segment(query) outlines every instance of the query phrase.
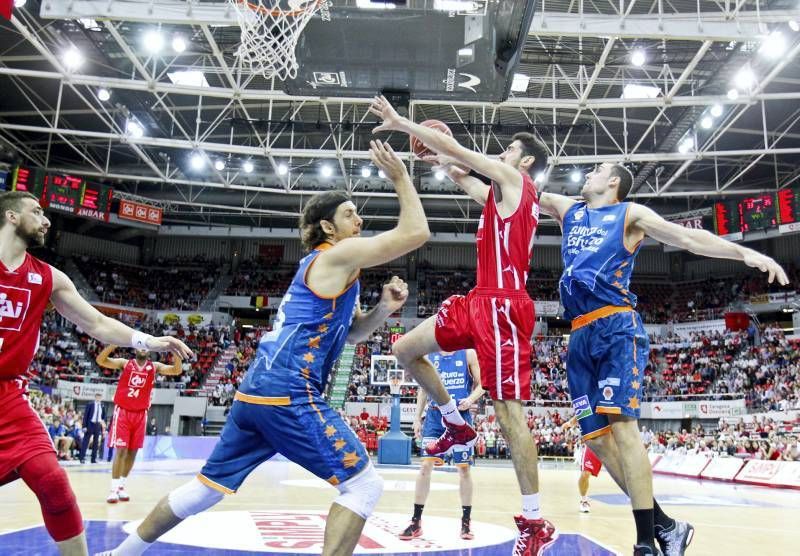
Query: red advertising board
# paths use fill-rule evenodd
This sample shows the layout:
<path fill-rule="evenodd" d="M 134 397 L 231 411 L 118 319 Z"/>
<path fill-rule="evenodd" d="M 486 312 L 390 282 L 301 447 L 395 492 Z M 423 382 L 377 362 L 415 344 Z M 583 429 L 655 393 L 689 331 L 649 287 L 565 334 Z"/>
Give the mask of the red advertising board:
<path fill-rule="evenodd" d="M 160 208 L 147 205 L 126 200 L 121 200 L 118 213 L 120 218 L 156 225 L 160 225 L 162 221 L 162 209 Z"/>

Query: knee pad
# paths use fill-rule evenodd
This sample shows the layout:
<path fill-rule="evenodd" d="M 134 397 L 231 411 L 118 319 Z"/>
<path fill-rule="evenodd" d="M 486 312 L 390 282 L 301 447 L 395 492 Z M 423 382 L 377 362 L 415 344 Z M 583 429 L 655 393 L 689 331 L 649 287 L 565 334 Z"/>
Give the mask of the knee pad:
<path fill-rule="evenodd" d="M 371 463 L 363 472 L 352 478 L 337 486 L 340 494 L 334 501 L 336 503 L 350 510 L 364 519 L 367 519 L 372 513 L 383 491 L 384 483 L 383 479 L 380 477 Z"/>
<path fill-rule="evenodd" d="M 20 468 L 20 474 L 25 482 L 33 491 L 39 500 L 46 529 L 51 536 L 57 543 L 75 537 L 83 532 L 83 520 L 74 494 L 69 483 L 66 472 L 59 466 L 54 456 L 35 459 L 35 461 L 27 462 Z"/>
<path fill-rule="evenodd" d="M 205 485 L 196 478 L 189 482 L 174 490 L 168 495 L 168 505 L 177 518 L 183 519 L 209 509 L 224 498 L 224 494 Z"/>

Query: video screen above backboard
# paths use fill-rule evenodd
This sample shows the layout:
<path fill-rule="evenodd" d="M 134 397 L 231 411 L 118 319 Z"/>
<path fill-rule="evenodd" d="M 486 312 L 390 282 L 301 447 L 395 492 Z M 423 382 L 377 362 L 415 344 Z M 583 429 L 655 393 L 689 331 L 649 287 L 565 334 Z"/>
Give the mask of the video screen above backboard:
<path fill-rule="evenodd" d="M 284 89 L 288 94 L 356 97 L 371 96 L 383 90 L 406 91 L 414 99 L 465 101 L 501 101 L 507 98 L 536 3 L 519 0 L 427 0 L 396 2 L 395 9 L 384 9 L 384 3 L 363 1 L 333 2 L 329 0 L 302 32 L 296 51 L 299 70 L 296 78 L 285 82 Z"/>

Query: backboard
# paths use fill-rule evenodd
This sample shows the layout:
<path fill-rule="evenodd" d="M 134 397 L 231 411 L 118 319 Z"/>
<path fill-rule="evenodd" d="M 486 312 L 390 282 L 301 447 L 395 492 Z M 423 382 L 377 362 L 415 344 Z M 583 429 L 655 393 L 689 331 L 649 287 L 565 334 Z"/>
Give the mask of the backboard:
<path fill-rule="evenodd" d="M 284 87 L 287 94 L 353 97 L 372 96 L 380 91 L 394 91 L 409 94 L 411 99 L 463 101 L 501 101 L 507 98 L 520 53 L 532 19 L 536 2 L 520 0 L 410 0 L 398 3 L 395 9 L 369 9 L 363 1 L 340 2 L 333 0 L 322 8 L 303 31 L 295 53 L 300 67 L 296 78 L 285 82 Z"/>

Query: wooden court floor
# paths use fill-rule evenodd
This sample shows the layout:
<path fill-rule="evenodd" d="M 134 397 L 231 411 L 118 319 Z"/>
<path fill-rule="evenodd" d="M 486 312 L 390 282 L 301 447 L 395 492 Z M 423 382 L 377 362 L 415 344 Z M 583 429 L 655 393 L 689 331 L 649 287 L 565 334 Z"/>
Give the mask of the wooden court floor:
<path fill-rule="evenodd" d="M 688 520 L 697 528 L 689 555 L 783 555 L 800 553 L 800 492 L 669 478 L 656 476 L 655 492 L 667 512 L 677 518 Z M 620 554 L 630 554 L 634 539 L 633 521 L 626 501 L 605 472 L 590 482 L 591 514 L 578 514 L 577 471 L 572 464 L 544 464 L 540 475 L 543 508 L 546 516 L 563 532 L 579 533 Z M 144 517 L 160 497 L 191 478 L 203 463 L 199 459 L 159 462 L 138 462 L 127 484 L 131 502 L 111 505 L 105 502 L 111 472 L 107 464 L 69 468 L 68 472 L 86 520 L 128 521 Z M 268 462 L 251 475 L 237 494 L 229 496 L 212 511 L 325 511 L 337 494 L 335 490 L 294 465 L 283 462 Z M 507 465 L 494 465 L 480 462 L 473 469 L 475 487 L 473 520 L 513 529 L 512 515 L 518 511 L 520 500 L 512 469 Z M 3 534 L 42 523 L 36 499 L 20 480 L 0 488 L 0 554 L 8 554 L 3 545 Z M 414 469 L 380 468 L 388 486 L 375 511 L 410 515 L 412 506 Z M 455 535 L 460 509 L 456 473 L 437 469 L 424 515 L 451 518 Z"/>

